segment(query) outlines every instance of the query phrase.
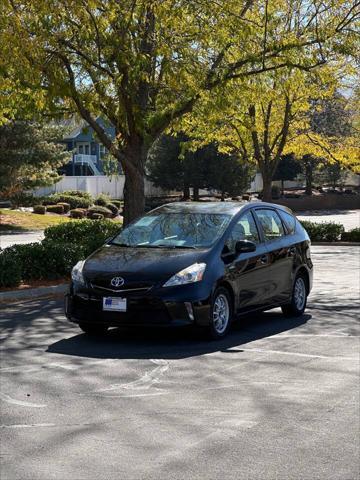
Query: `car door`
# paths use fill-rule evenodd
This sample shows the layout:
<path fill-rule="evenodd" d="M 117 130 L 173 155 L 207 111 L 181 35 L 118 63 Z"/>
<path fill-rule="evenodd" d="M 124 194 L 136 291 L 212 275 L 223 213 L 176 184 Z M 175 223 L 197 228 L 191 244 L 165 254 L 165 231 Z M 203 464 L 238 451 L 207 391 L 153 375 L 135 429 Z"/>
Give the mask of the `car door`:
<path fill-rule="evenodd" d="M 282 220 L 276 210 L 272 208 L 264 207 L 255 209 L 255 213 L 258 225 L 265 243 L 265 248 L 269 255 L 268 282 L 269 303 L 279 305 L 287 301 L 291 293 L 292 287 L 293 255 L 291 255 L 289 242 L 288 241 Z"/>
<path fill-rule="evenodd" d="M 222 257 L 225 265 L 226 279 L 231 285 L 233 289 L 235 297 L 235 309 L 237 313 L 242 313 L 245 311 L 260 308 L 267 304 L 269 289 L 267 279 L 268 275 L 269 261 L 269 254 L 264 243 L 259 234 L 258 228 L 251 210 L 249 210 L 240 216 L 235 224 L 232 228 L 228 237 L 225 241 Z M 235 247 L 236 242 L 241 240 L 250 240 L 256 244 L 256 250 L 252 252 L 236 254 Z"/>

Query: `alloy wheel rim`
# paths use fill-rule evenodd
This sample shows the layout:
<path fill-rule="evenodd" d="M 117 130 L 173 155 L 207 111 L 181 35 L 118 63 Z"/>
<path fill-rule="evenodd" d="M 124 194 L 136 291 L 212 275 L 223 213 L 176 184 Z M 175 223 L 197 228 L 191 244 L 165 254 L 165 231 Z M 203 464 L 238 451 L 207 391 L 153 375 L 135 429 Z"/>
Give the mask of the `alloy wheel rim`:
<path fill-rule="evenodd" d="M 295 305 L 298 310 L 302 310 L 304 308 L 306 297 L 306 291 L 305 284 L 304 280 L 300 277 L 296 280 L 294 288 L 294 301 Z"/>
<path fill-rule="evenodd" d="M 229 321 L 229 305 L 227 297 L 223 294 L 219 294 L 216 298 L 214 302 L 213 311 L 213 323 L 215 331 L 219 334 L 223 334 L 226 329 Z"/>

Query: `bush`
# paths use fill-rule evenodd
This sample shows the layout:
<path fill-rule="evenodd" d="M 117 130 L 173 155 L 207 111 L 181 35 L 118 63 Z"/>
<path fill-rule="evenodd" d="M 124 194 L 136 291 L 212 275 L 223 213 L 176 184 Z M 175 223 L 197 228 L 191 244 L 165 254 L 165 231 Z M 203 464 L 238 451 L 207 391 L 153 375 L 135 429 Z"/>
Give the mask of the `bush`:
<path fill-rule="evenodd" d="M 341 240 L 343 241 L 352 242 L 360 242 L 360 227 L 357 227 L 347 232 L 343 232 L 341 236 Z"/>
<path fill-rule="evenodd" d="M 97 213 L 93 213 L 91 217 L 91 220 L 100 220 L 104 218 L 103 214 Z"/>
<path fill-rule="evenodd" d="M 27 193 L 23 192 L 19 192 L 11 195 L 10 195 L 8 199 L 10 200 L 13 207 L 29 207 L 42 203 L 41 198 L 42 197 L 35 197 L 34 195 Z"/>
<path fill-rule="evenodd" d="M 301 223 L 306 230 L 310 237 L 311 241 L 322 242 L 331 242 L 339 240 L 342 236 L 344 232 L 344 228 L 343 225 L 334 223 L 333 222 L 327 223 L 316 223 L 308 221 L 301 221 Z"/>
<path fill-rule="evenodd" d="M 74 196 L 65 194 L 59 194 L 54 194 L 46 198 L 47 202 L 55 204 L 62 203 L 67 203 L 70 205 L 70 209 L 83 208 L 89 208 L 92 204 L 92 200 L 78 196 Z"/>
<path fill-rule="evenodd" d="M 111 203 L 117 207 L 118 209 L 119 210 L 120 210 L 122 206 L 122 202 L 118 200 L 111 200 L 111 202 L 109 203 Z"/>
<path fill-rule="evenodd" d="M 68 190 L 70 191 L 65 191 L 61 193 L 64 195 L 66 195 L 73 196 L 86 199 L 92 202 L 93 202 L 93 198 L 91 194 L 87 192 L 75 190 Z"/>
<path fill-rule="evenodd" d="M 94 206 L 88 209 L 87 215 L 90 219 L 94 213 L 98 214 L 102 214 L 105 218 L 111 218 L 113 215 L 112 211 L 105 207 L 101 206 Z"/>
<path fill-rule="evenodd" d="M 84 249 L 85 256 L 87 256 L 102 245 L 104 244 L 106 239 L 115 235 L 120 231 L 120 225 L 110 220 L 103 220 L 93 221 L 89 219 L 85 219 L 74 222 L 69 222 L 49 227 L 45 231 L 45 239 L 42 243 L 50 242 L 67 243 L 81 245 Z"/>
<path fill-rule="evenodd" d="M 101 193 L 103 194 L 98 195 L 95 200 L 94 203 L 96 205 L 106 207 L 107 204 L 110 203 L 110 198 L 108 195 Z"/>
<path fill-rule="evenodd" d="M 83 209 L 72 209 L 74 210 L 70 210 L 70 217 L 76 219 L 81 219 L 85 217 L 85 213 Z"/>
<path fill-rule="evenodd" d="M 46 211 L 50 213 L 62 214 L 64 213 L 64 209 L 63 205 L 59 204 L 55 204 L 57 205 L 50 205 L 46 206 Z"/>
<path fill-rule="evenodd" d="M 46 207 L 42 205 L 35 205 L 33 208 L 33 213 L 38 214 L 45 214 L 46 212 Z"/>
<path fill-rule="evenodd" d="M 17 262 L 15 260 L 12 255 L 10 255 L 5 251 L 0 252 L 0 288 L 5 287 L 15 287 L 19 285 L 21 281 L 21 265 Z"/>
<path fill-rule="evenodd" d="M 85 258 L 84 252 L 84 248 L 80 245 L 72 243 L 43 242 L 41 243 L 33 243 L 21 245 L 14 245 L 5 249 L 0 256 L 6 255 L 10 258 L 12 263 L 18 265 L 21 271 L 21 280 L 50 279 L 59 278 L 70 275 L 72 268 L 78 260 Z"/>
<path fill-rule="evenodd" d="M 112 212 L 113 216 L 117 216 L 119 212 L 119 211 L 118 207 L 114 204 L 112 203 L 108 203 L 106 206 L 106 208 L 110 210 Z"/>
<path fill-rule="evenodd" d="M 63 206 L 64 213 L 68 213 L 70 210 L 70 205 L 69 203 L 61 202 L 56 205 L 59 205 Z"/>

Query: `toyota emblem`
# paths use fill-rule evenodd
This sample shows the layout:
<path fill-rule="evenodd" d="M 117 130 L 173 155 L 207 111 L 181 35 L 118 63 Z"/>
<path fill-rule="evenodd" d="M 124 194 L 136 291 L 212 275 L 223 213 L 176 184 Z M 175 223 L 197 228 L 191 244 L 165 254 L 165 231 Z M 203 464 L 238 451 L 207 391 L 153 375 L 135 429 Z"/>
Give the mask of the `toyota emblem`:
<path fill-rule="evenodd" d="M 113 277 L 110 282 L 112 286 L 116 287 L 120 287 L 124 285 L 125 282 L 123 278 L 121 277 Z"/>

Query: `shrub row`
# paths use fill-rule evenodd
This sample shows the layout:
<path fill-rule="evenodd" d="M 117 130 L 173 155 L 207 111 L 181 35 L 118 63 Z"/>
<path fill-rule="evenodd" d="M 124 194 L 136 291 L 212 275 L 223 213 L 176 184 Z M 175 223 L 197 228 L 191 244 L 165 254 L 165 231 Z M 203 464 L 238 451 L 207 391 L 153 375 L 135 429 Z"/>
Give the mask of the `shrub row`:
<path fill-rule="evenodd" d="M 352 242 L 356 242 L 360 243 L 360 227 L 357 227 L 347 232 L 343 232 L 341 236 L 341 240 L 344 241 Z"/>
<path fill-rule="evenodd" d="M 70 222 L 49 227 L 45 231 L 45 237 L 42 242 L 22 245 L 15 245 L 0 251 L 0 287 L 17 287 L 22 280 L 49 279 L 61 278 L 69 275 L 74 264 L 78 261 L 85 258 L 104 243 L 106 239 L 115 235 L 120 229 L 120 225 L 108 220 L 95 221 L 91 220 L 82 220 L 74 222 Z"/>
<path fill-rule="evenodd" d="M 317 223 L 309 221 L 301 221 L 302 225 L 306 230 L 309 235 L 311 241 L 320 242 L 332 242 L 337 241 L 341 239 L 345 231 L 343 225 L 331 222 L 327 223 Z"/>

